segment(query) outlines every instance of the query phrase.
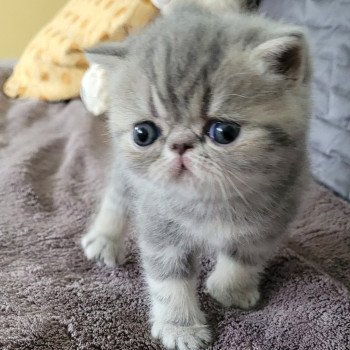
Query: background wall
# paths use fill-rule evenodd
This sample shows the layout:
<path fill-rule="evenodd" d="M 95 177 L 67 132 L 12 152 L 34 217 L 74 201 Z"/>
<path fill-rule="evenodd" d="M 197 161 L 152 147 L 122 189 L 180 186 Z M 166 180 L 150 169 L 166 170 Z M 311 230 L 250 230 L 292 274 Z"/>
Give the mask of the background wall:
<path fill-rule="evenodd" d="M 67 1 L 68 0 L 0 0 L 0 58 L 10 59 L 13 58 L 18 58 L 27 44 L 40 28 L 48 22 Z"/>

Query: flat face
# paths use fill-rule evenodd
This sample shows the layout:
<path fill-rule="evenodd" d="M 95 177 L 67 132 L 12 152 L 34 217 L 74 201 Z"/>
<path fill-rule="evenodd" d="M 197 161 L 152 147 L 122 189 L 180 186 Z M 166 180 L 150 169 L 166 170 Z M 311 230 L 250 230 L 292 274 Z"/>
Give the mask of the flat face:
<path fill-rule="evenodd" d="M 240 17 L 223 18 L 190 12 L 178 18 L 160 20 L 146 32 L 131 41 L 131 48 L 123 66 L 117 70 L 116 79 L 111 79 L 112 110 L 111 117 L 111 126 L 130 171 L 148 182 L 195 197 L 236 197 L 242 200 L 263 192 L 274 184 L 281 184 L 287 177 L 289 182 L 294 182 L 298 171 L 294 165 L 299 160 L 304 140 L 303 120 L 307 110 L 285 77 L 276 77 L 259 69 L 260 61 L 253 55 L 255 47 L 268 37 L 253 21 L 242 22 Z"/>

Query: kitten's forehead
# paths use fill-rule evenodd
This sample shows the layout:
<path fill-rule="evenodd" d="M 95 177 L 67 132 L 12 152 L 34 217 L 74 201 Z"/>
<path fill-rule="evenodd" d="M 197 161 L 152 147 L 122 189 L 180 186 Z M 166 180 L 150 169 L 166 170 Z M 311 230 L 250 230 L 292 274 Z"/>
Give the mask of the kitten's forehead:
<path fill-rule="evenodd" d="M 202 84 L 198 84 L 191 92 L 186 94 L 180 90 L 184 89 L 180 87 L 171 92 L 172 93 L 171 97 L 156 87 L 152 85 L 150 100 L 150 108 L 151 112 L 154 117 L 162 119 L 171 124 L 193 125 L 198 122 L 205 123 L 208 117 L 209 100 L 210 88 L 209 88 Z"/>
<path fill-rule="evenodd" d="M 195 121 L 199 118 L 215 117 L 229 111 L 229 116 L 234 112 L 233 108 L 239 110 L 247 101 L 252 102 L 250 97 L 266 88 L 253 79 L 247 60 L 247 53 L 242 49 L 241 40 L 233 36 L 232 28 L 227 28 L 225 23 L 221 24 L 217 19 L 209 19 L 204 24 L 202 19 L 191 18 L 192 23 L 186 24 L 186 32 L 178 23 L 166 22 L 166 33 L 160 24 L 148 35 L 145 42 L 137 49 L 137 64 L 143 69 L 151 87 L 150 98 L 150 105 L 155 115 L 177 122 Z"/>
<path fill-rule="evenodd" d="M 169 41 L 164 38 L 151 50 L 151 55 L 147 55 L 147 63 L 143 65 L 147 75 L 152 85 L 151 94 L 152 101 L 160 115 L 163 116 L 167 113 L 167 117 L 179 121 L 185 119 L 191 119 L 193 115 L 204 117 L 208 112 L 209 99 L 212 93 L 212 75 L 216 70 L 221 60 L 222 50 L 218 42 L 213 40 L 209 42 L 204 46 L 194 47 L 190 38 L 184 38 L 173 41 Z M 195 34 L 192 38 L 197 43 Z"/>

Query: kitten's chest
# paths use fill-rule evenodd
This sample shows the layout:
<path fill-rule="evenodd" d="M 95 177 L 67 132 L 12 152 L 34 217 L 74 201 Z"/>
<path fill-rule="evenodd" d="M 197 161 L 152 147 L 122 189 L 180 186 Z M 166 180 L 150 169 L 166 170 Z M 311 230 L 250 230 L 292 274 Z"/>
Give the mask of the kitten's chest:
<path fill-rule="evenodd" d="M 226 206 L 216 203 L 210 205 L 200 204 L 192 206 L 185 206 L 181 208 L 172 208 L 172 219 L 182 226 L 184 227 L 184 234 L 195 240 L 198 244 L 208 244 L 212 246 L 224 247 L 228 244 L 238 243 L 242 238 L 244 236 L 253 233 L 255 225 L 252 226 L 246 219 L 245 215 L 231 207 L 227 205 Z"/>
<path fill-rule="evenodd" d="M 229 244 L 237 244 L 248 235 L 254 234 L 257 226 L 251 222 L 251 215 L 239 207 L 235 207 L 225 203 L 219 202 L 203 202 L 194 200 L 184 201 L 179 200 L 176 196 L 170 197 L 157 197 L 150 194 L 142 198 L 140 207 L 142 212 L 146 209 L 148 213 L 156 214 L 154 220 L 162 220 L 175 223 L 183 229 L 178 233 L 178 237 L 183 237 L 184 241 L 191 241 L 195 244 L 215 246 L 219 248 L 225 247 Z"/>
<path fill-rule="evenodd" d="M 202 220 L 188 219 L 183 219 L 181 223 L 186 229 L 183 231 L 188 235 L 192 237 L 197 243 L 211 246 L 219 248 L 226 248 L 230 245 L 234 245 L 238 244 L 249 237 L 256 235 L 256 231 L 257 226 L 242 221 L 233 215 L 230 217 L 226 215 L 225 216 L 209 217 Z"/>

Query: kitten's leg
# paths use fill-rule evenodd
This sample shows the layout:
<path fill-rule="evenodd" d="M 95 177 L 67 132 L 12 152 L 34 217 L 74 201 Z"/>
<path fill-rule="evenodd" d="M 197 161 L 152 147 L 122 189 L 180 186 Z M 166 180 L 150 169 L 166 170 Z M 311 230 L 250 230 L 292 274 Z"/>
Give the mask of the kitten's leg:
<path fill-rule="evenodd" d="M 127 205 L 128 199 L 122 182 L 114 181 L 113 185 L 110 185 L 103 199 L 100 209 L 96 218 L 87 234 L 82 239 L 81 243 L 88 259 L 94 259 L 103 261 L 107 265 L 112 267 L 118 264 L 123 264 L 125 256 L 124 251 L 124 235 L 126 230 L 127 216 Z"/>
<path fill-rule="evenodd" d="M 159 248 L 141 245 L 143 260 L 146 274 L 146 278 L 149 288 L 151 300 L 151 310 L 152 336 L 159 339 L 167 349 L 190 350 L 195 350 L 200 348 L 209 342 L 211 338 L 209 330 L 205 323 L 205 317 L 199 307 L 196 292 L 197 273 L 193 254 L 187 254 L 181 249 L 177 247 Z"/>
<path fill-rule="evenodd" d="M 226 254 L 220 253 L 214 270 L 209 277 L 206 283 L 206 288 L 210 295 L 220 303 L 226 307 L 237 306 L 243 309 L 248 309 L 254 307 L 260 299 L 259 287 L 260 275 L 263 270 L 263 266 L 260 264 L 253 265 L 247 264 L 242 261 L 236 260 L 232 257 Z"/>

